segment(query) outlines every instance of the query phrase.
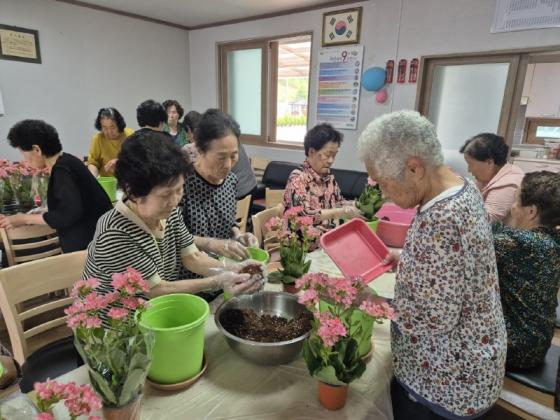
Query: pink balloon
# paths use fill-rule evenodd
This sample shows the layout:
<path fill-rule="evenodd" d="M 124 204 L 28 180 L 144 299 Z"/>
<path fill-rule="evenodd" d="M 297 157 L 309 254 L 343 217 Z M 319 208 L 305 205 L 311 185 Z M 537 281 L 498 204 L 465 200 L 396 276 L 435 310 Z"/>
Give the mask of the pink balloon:
<path fill-rule="evenodd" d="M 384 103 L 387 99 L 387 93 L 386 89 L 382 89 L 378 91 L 377 91 L 375 96 L 377 104 L 378 103 Z"/>

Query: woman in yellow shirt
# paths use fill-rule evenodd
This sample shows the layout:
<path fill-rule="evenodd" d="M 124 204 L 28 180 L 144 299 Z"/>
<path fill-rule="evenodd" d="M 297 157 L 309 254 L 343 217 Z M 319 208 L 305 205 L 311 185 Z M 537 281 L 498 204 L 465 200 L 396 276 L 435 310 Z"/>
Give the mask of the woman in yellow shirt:
<path fill-rule="evenodd" d="M 98 113 L 95 123 L 95 128 L 100 131 L 92 137 L 87 162 L 88 168 L 94 176 L 113 176 L 118 154 L 125 139 L 132 134 L 134 130 L 127 128 L 124 119 L 117 109 L 113 108 L 101 108 Z"/>

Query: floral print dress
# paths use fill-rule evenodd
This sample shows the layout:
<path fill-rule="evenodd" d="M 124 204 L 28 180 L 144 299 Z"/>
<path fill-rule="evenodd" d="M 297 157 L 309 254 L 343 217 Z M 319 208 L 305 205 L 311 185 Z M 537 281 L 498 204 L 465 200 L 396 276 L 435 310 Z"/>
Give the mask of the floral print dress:
<path fill-rule="evenodd" d="M 560 235 L 552 229 L 540 227 L 529 230 L 516 229 L 496 223 L 493 227 L 495 248 L 498 269 L 502 303 L 508 336 L 507 365 L 518 368 L 530 368 L 542 363 L 549 348 L 554 334 L 558 290 L 560 286 Z"/>
<path fill-rule="evenodd" d="M 307 160 L 305 160 L 301 169 L 296 169 L 291 173 L 286 186 L 283 203 L 286 210 L 295 207 L 303 207 L 302 215 L 312 217 L 314 222 L 314 226 L 324 232 L 336 226 L 335 220 L 321 220 L 321 210 L 341 207 L 343 200 L 340 189 L 333 174 L 322 176 L 313 169 Z"/>
<path fill-rule="evenodd" d="M 478 416 L 490 408 L 499 397 L 503 382 L 506 353 L 506 332 L 502 312 L 491 228 L 487 221 L 481 195 L 472 183 L 465 181 L 464 186 L 454 194 L 435 201 L 431 206 L 419 210 L 409 230 L 397 270 L 395 292 L 395 308 L 398 316 L 392 325 L 391 335 L 394 373 L 397 380 L 410 394 L 437 414 L 449 418 L 469 418 Z"/>

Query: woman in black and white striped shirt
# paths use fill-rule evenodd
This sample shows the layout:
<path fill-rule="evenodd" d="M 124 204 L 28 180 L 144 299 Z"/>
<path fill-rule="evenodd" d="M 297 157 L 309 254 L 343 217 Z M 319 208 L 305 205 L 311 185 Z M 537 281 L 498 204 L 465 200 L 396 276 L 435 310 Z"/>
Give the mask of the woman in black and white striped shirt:
<path fill-rule="evenodd" d="M 187 230 L 177 207 L 183 195 L 184 176 L 188 165 L 177 146 L 158 136 L 148 132 L 132 134 L 125 142 L 119 155 L 116 170 L 118 185 L 125 193 L 124 199 L 116 204 L 115 208 L 106 213 L 99 219 L 94 237 L 88 248 L 88 255 L 83 275 L 84 278 L 94 277 L 100 280 L 102 292 L 112 292 L 111 274 L 124 272 L 129 266 L 140 272 L 150 285 L 149 297 L 172 293 L 195 293 L 207 290 L 222 289 L 234 295 L 259 291 L 261 276 L 237 273 L 245 264 L 239 264 L 218 275 L 211 275 L 214 269 L 222 267 L 220 262 L 199 251 L 192 236 Z M 180 273 L 183 268 L 206 277 L 199 279 L 181 279 Z"/>

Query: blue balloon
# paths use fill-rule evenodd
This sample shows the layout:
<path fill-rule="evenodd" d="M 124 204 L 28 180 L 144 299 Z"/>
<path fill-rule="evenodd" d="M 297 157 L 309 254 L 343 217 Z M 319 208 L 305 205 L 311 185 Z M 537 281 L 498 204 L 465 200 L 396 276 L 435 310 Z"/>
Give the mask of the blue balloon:
<path fill-rule="evenodd" d="M 380 89 L 384 86 L 385 82 L 386 72 L 384 68 L 378 67 L 372 67 L 363 73 L 362 78 L 362 85 L 365 90 L 370 91 L 376 91 Z"/>

